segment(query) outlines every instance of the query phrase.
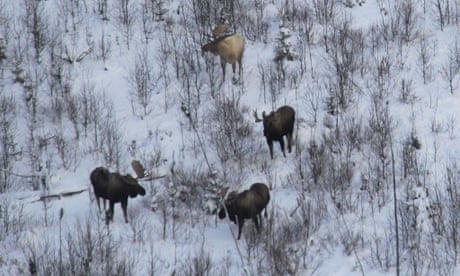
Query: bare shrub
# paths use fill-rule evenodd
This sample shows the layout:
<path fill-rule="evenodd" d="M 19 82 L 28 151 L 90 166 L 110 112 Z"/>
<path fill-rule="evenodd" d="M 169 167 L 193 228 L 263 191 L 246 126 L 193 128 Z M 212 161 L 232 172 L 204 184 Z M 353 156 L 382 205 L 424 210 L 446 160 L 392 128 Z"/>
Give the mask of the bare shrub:
<path fill-rule="evenodd" d="M 332 82 L 329 90 L 330 96 L 337 104 L 339 111 L 346 111 L 354 101 L 355 95 L 359 90 L 354 81 L 356 72 L 365 65 L 363 63 L 364 34 L 359 30 L 354 30 L 351 26 L 351 22 L 347 20 L 343 20 L 334 24 L 335 30 L 328 36 L 329 44 L 337 46 L 331 48 L 328 53 L 329 53 Z"/>
<path fill-rule="evenodd" d="M 54 138 L 55 146 L 62 165 L 66 169 L 74 169 L 78 166 L 81 159 L 79 155 L 80 152 L 78 147 L 75 147 L 75 140 L 67 138 L 63 133 L 58 133 Z"/>
<path fill-rule="evenodd" d="M 277 105 L 278 98 L 283 90 L 285 79 L 286 78 L 284 68 L 278 66 L 279 64 L 271 62 L 268 62 L 263 64 L 259 62 L 258 67 L 261 84 L 261 87 L 263 87 L 263 95 L 264 103 L 269 102 L 274 110 Z"/>
<path fill-rule="evenodd" d="M 108 99 L 105 93 L 101 96 L 95 94 L 91 86 L 88 90 L 84 89 L 80 95 L 82 99 L 82 111 L 83 123 L 86 133 L 87 131 L 92 134 L 92 151 L 101 154 L 105 162 L 108 167 L 114 167 L 118 169 L 120 166 L 120 160 L 122 152 L 122 135 L 119 124 L 115 116 L 113 103 Z"/>
<path fill-rule="evenodd" d="M 393 41 L 405 44 L 409 43 L 418 37 L 418 16 L 416 12 L 416 8 L 415 3 L 411 0 L 406 0 L 404 1 L 398 1 L 392 6 L 390 6 L 386 12 L 385 17 L 382 17 L 381 30 L 382 31 L 386 41 Z"/>
<path fill-rule="evenodd" d="M 171 177 L 172 185 L 169 191 L 172 200 L 171 204 L 175 204 L 178 208 L 182 206 L 188 210 L 187 214 L 183 214 L 183 220 L 189 218 L 192 225 L 197 223 L 203 213 L 207 213 L 214 210 L 209 210 L 209 201 L 214 201 L 217 194 L 216 192 L 217 188 L 209 172 L 204 172 L 198 168 L 192 168 L 191 170 L 187 170 L 184 168 L 176 168 Z M 176 214 L 180 217 L 182 217 L 182 215 Z"/>
<path fill-rule="evenodd" d="M 79 274 L 87 274 L 92 272 L 91 264 L 97 255 L 96 250 L 97 252 L 99 246 L 101 246 L 101 241 L 97 241 L 95 233 L 93 233 L 93 225 L 98 225 L 98 222 L 93 219 L 88 218 L 83 224 L 78 220 L 75 226 L 75 233 L 72 234 L 71 232 L 67 233 L 65 240 L 65 248 L 69 264 L 69 269 L 73 272 Z"/>
<path fill-rule="evenodd" d="M 0 194 L 1 194 L 9 190 L 12 186 L 14 179 L 9 172 L 13 167 L 17 160 L 20 154 L 18 143 L 16 141 L 16 122 L 15 118 L 16 114 L 16 101 L 11 97 L 4 95 L 2 90 L 0 98 L 0 169 Z"/>
<path fill-rule="evenodd" d="M 169 232 L 175 238 L 180 227 L 184 224 L 192 225 L 193 227 L 197 224 L 203 222 L 203 215 L 208 214 L 216 210 L 219 197 L 217 191 L 220 187 L 215 184 L 213 180 L 213 176 L 208 174 L 208 172 L 203 172 L 201 168 L 194 167 L 190 169 L 173 167 L 171 170 L 171 176 L 164 179 L 164 185 L 152 187 L 153 195 L 151 207 L 154 212 L 160 212 L 162 218 L 164 240 Z M 185 236 L 184 231 L 181 236 Z"/>
<path fill-rule="evenodd" d="M 436 189 L 436 196 L 433 202 L 431 213 L 433 220 L 433 227 L 437 235 L 442 238 L 442 244 L 446 253 L 444 258 L 446 258 L 449 264 L 453 265 L 457 264 L 460 258 L 460 221 L 458 214 L 460 211 L 460 191 L 458 187 L 460 179 L 460 170 L 457 161 L 452 161 L 450 164 L 446 165 L 445 172 L 445 189 L 441 188 Z"/>
<path fill-rule="evenodd" d="M 7 236 L 12 235 L 16 243 L 20 241 L 24 235 L 26 224 L 27 218 L 24 212 L 24 206 L 21 204 L 13 203 L 10 198 L 6 195 L 2 195 L 0 198 L 0 226 L 0 242 L 4 240 Z"/>
<path fill-rule="evenodd" d="M 131 239 L 132 243 L 144 243 L 145 241 L 146 236 L 147 222 L 145 216 L 144 216 L 140 213 L 138 209 L 134 210 L 132 208 L 128 210 L 129 221 L 130 221 L 129 225 L 131 229 L 132 233 Z"/>
<path fill-rule="evenodd" d="M 174 56 L 176 55 L 172 55 L 171 47 L 168 37 L 170 30 L 174 26 L 166 25 L 163 29 L 163 34 L 165 39 L 162 39 L 159 41 L 160 45 L 160 49 L 156 57 L 156 63 L 159 68 L 158 79 L 162 81 L 164 93 L 164 111 L 167 112 L 171 101 L 168 91 L 168 89 L 172 82 L 171 77 L 170 66 L 173 58 L 178 58 Z"/>
<path fill-rule="evenodd" d="M 442 65 L 440 70 L 441 76 L 447 83 L 449 88 L 450 93 L 453 94 L 458 88 L 459 84 L 460 62 L 460 43 L 456 42 L 454 45 L 449 48 L 448 59 Z"/>
<path fill-rule="evenodd" d="M 95 9 L 99 14 L 101 17 L 101 19 L 106 21 L 109 20 L 108 16 L 109 12 L 108 5 L 108 0 L 97 0 L 97 5 Z"/>
<path fill-rule="evenodd" d="M 401 20 L 402 30 L 402 38 L 405 43 L 408 43 L 414 40 L 419 34 L 417 29 L 418 23 L 418 16 L 416 7 L 416 3 L 411 0 L 406 0 L 400 2 L 397 8 L 397 17 Z"/>
<path fill-rule="evenodd" d="M 49 166 L 50 159 L 45 160 L 46 156 L 44 156 L 47 150 L 50 145 L 50 141 L 53 136 L 50 130 L 45 127 L 46 116 L 42 111 L 43 98 L 41 94 L 42 90 L 41 89 L 45 76 L 44 70 L 39 67 L 35 67 L 25 74 L 25 80 L 23 84 L 24 92 L 25 116 L 26 124 L 26 144 L 24 148 L 24 156 L 29 170 L 33 177 L 28 177 L 29 182 L 28 184 L 35 190 L 39 190 L 41 186 L 39 179 L 39 175 L 48 164 Z"/>
<path fill-rule="evenodd" d="M 217 70 L 217 66 L 215 65 L 219 63 L 219 60 L 214 57 L 210 55 L 206 55 L 204 56 L 205 66 L 206 78 L 206 82 L 208 83 L 210 91 L 211 97 L 215 97 L 216 92 L 220 91 L 219 90 L 219 83 L 218 78 L 220 75 L 219 70 Z"/>
<path fill-rule="evenodd" d="M 299 32 L 298 40 L 299 50 L 300 72 L 303 77 L 309 68 L 312 78 L 315 73 L 313 68 L 312 46 L 317 38 L 314 29 L 315 25 L 313 12 L 307 7 L 301 7 L 297 9 L 293 9 L 293 12 L 296 11 L 293 17 L 294 26 L 292 27 L 298 26 Z"/>
<path fill-rule="evenodd" d="M 181 40 L 176 37 L 180 42 L 185 43 L 182 45 L 177 45 L 174 52 L 177 69 L 177 77 L 182 87 L 184 93 L 180 95 L 181 101 L 190 112 L 198 109 L 198 106 L 201 102 L 201 90 L 205 84 L 200 77 L 199 70 L 201 67 L 200 63 L 197 57 L 198 51 L 193 46 L 196 42 L 192 40 L 192 38 Z M 191 112 L 192 119 L 195 120 L 194 116 L 197 112 Z"/>
<path fill-rule="evenodd" d="M 400 224 L 401 229 L 400 233 L 401 237 L 401 249 L 403 249 L 407 255 L 408 261 L 408 265 L 412 274 L 417 275 L 425 269 L 425 254 L 424 249 L 422 245 L 423 234 L 420 228 L 419 219 L 420 211 L 422 211 L 418 207 L 414 202 L 418 198 L 413 198 L 413 200 L 408 202 L 408 204 L 400 204 L 398 212 L 400 216 L 401 226 Z"/>
<path fill-rule="evenodd" d="M 453 1 L 449 0 L 433 0 L 435 1 L 431 1 L 431 3 L 435 11 L 434 11 L 437 21 L 438 19 L 439 25 L 441 30 L 444 30 L 445 27 L 451 24 L 458 24 L 459 19 L 458 2 Z"/>
<path fill-rule="evenodd" d="M 415 133 L 411 133 L 410 137 L 406 138 L 406 140 L 403 145 L 402 154 L 403 174 L 403 176 L 406 180 L 410 176 L 418 177 L 420 174 L 419 170 L 419 166 L 417 156 L 417 150 L 421 150 L 421 144 Z"/>
<path fill-rule="evenodd" d="M 203 276 L 212 275 L 213 268 L 213 264 L 209 252 L 205 251 L 202 245 L 200 250 L 196 252 L 194 256 L 191 257 L 180 266 L 180 271 L 175 271 L 177 275 L 198 275 Z"/>
<path fill-rule="evenodd" d="M 122 144 L 121 146 L 122 139 L 121 132 L 119 128 L 118 122 L 109 114 L 105 122 L 105 126 L 102 130 L 101 144 L 100 144 L 102 151 L 103 157 L 106 165 L 111 165 L 118 169 L 120 168 L 120 164 L 122 153 Z"/>
<path fill-rule="evenodd" d="M 22 249 L 27 260 L 29 266 L 29 270 L 28 272 L 32 275 L 51 275 L 59 273 L 58 268 L 58 261 L 56 251 L 53 251 L 53 245 L 48 237 L 45 237 L 36 243 L 34 240 L 29 240 L 24 244 Z"/>
<path fill-rule="evenodd" d="M 343 211 L 353 209 L 352 194 L 351 185 L 352 169 L 352 165 L 348 162 L 341 162 L 339 156 L 335 156 L 329 159 L 330 165 L 326 169 L 324 180 L 324 187 L 329 193 L 337 208 Z"/>
<path fill-rule="evenodd" d="M 69 25 L 71 26 L 72 32 L 76 33 L 78 28 L 84 20 L 84 16 L 85 10 L 86 5 L 78 1 L 69 1 L 61 0 L 57 2 L 58 10 L 58 18 L 63 20 L 62 28 L 64 28 L 66 32 L 69 32 Z"/>
<path fill-rule="evenodd" d="M 371 239 L 370 246 L 370 260 L 373 265 L 386 271 L 392 269 L 395 265 L 396 260 L 395 257 L 395 249 L 393 246 L 395 237 L 394 236 L 394 232 L 391 230 L 395 228 L 391 224 L 395 223 L 390 218 L 388 223 L 392 226 L 382 229 L 379 233 L 375 233 L 369 238 Z"/>
<path fill-rule="evenodd" d="M 330 47 L 329 45 L 328 36 L 335 18 L 337 18 L 338 11 L 337 10 L 336 1 L 330 0 L 323 1 L 319 0 L 314 0 L 312 4 L 313 13 L 317 22 L 319 23 L 322 31 L 319 35 L 320 35 L 324 44 L 326 52 L 329 52 Z"/>
<path fill-rule="evenodd" d="M 77 96 L 80 108 L 80 123 L 83 127 L 84 135 L 85 139 L 93 131 L 94 144 L 97 145 L 99 138 L 99 127 L 98 129 L 99 119 L 103 113 L 103 106 L 106 102 L 106 99 L 98 95 L 95 90 L 95 85 L 88 79 L 90 78 L 85 78 L 83 82 L 81 90 L 78 92 Z"/>
<path fill-rule="evenodd" d="M 155 16 L 154 9 L 156 8 L 154 5 L 155 1 L 144 1 L 144 3 L 141 3 L 140 13 L 140 17 L 142 29 L 142 31 L 144 38 L 146 44 L 148 44 L 151 39 L 154 39 L 154 35 L 153 35 L 155 27 L 154 26 L 154 14 Z"/>
<path fill-rule="evenodd" d="M 324 144 L 320 143 L 313 139 L 311 139 L 307 148 L 307 153 L 308 153 L 306 157 L 308 161 L 306 162 L 308 166 L 306 175 L 311 175 L 313 183 L 312 183 L 314 188 L 320 189 L 321 178 L 324 176 L 326 164 L 328 159 L 326 150 Z"/>
<path fill-rule="evenodd" d="M 40 1 L 24 1 L 24 5 L 25 11 L 24 16 L 22 19 L 24 22 L 24 24 L 28 31 L 27 33 L 31 36 L 30 39 L 35 51 L 35 60 L 40 61 L 41 57 L 46 46 L 48 37 L 47 36 L 49 27 L 46 18 L 44 10 L 44 3 Z"/>
<path fill-rule="evenodd" d="M 139 116 L 142 120 L 153 111 L 153 107 L 151 105 L 153 96 L 156 91 L 159 78 L 154 76 L 153 71 L 150 69 L 153 67 L 149 58 L 147 49 L 144 49 L 140 55 L 136 58 L 134 68 L 130 72 L 128 79 L 131 89 L 129 95 L 130 95 L 131 103 L 133 114 Z"/>
<path fill-rule="evenodd" d="M 301 263 L 301 256 L 297 253 L 300 253 L 299 249 L 296 244 L 299 237 L 307 239 L 309 238 L 304 236 L 305 234 L 301 220 L 292 220 L 288 219 L 277 212 L 274 211 L 270 213 L 270 218 L 277 217 L 277 223 L 270 219 L 269 223 L 273 228 L 270 233 L 262 233 L 266 237 L 263 239 L 263 249 L 267 258 L 268 265 L 263 268 L 266 272 L 262 274 L 275 275 L 297 275 L 299 267 Z"/>
<path fill-rule="evenodd" d="M 243 115 L 249 113 L 248 107 L 241 105 L 239 97 L 233 97 L 220 100 L 216 100 L 213 108 L 210 112 L 209 120 L 210 138 L 209 144 L 213 147 L 223 165 L 229 161 L 234 161 L 239 162 L 240 166 L 243 166 L 244 162 L 250 155 L 250 151 L 252 147 L 252 130 L 250 121 Z"/>
<path fill-rule="evenodd" d="M 222 8 L 216 0 L 209 0 L 205 1 L 197 0 L 193 0 L 188 8 L 190 10 L 190 14 L 192 14 L 192 18 L 194 21 L 194 25 L 198 27 L 199 33 L 203 36 L 210 30 L 212 29 L 214 25 L 218 22 L 218 14 L 220 9 Z"/>
<path fill-rule="evenodd" d="M 235 26 L 235 28 L 241 30 L 249 40 L 261 41 L 267 44 L 268 40 L 268 35 L 269 23 L 271 19 L 267 17 L 264 11 L 267 5 L 267 2 L 258 0 L 249 2 L 241 1 L 236 2 L 233 4 L 234 8 L 233 17 L 230 19 Z M 228 2 L 233 3 L 233 0 Z M 234 21 L 236 17 L 238 20 Z"/>
<path fill-rule="evenodd" d="M 69 229 L 65 238 L 64 272 L 74 275 L 100 274 L 109 275 L 115 274 L 120 275 L 132 275 L 136 261 L 136 254 L 125 254 L 120 246 L 121 239 L 115 238 L 109 227 L 104 224 L 99 222 L 93 217 L 89 217 L 83 222 L 77 221 L 76 225 L 74 229 Z"/>
<path fill-rule="evenodd" d="M 371 114 L 366 129 L 366 138 L 369 142 L 370 151 L 369 164 L 369 183 L 374 184 L 365 188 L 371 193 L 370 198 L 377 199 L 379 206 L 383 206 L 386 202 L 389 190 L 389 186 L 391 177 L 390 162 L 390 144 L 392 132 L 394 128 L 388 104 L 385 101 L 385 97 L 378 95 L 374 95 L 372 98 Z"/>
<path fill-rule="evenodd" d="M 414 101 L 416 98 L 414 94 L 412 83 L 412 79 L 406 80 L 408 79 L 402 79 L 401 82 L 401 98 L 402 102 L 408 104 L 414 102 Z"/>
<path fill-rule="evenodd" d="M 436 39 L 432 38 L 425 34 L 423 34 L 418 40 L 418 58 L 417 63 L 421 71 L 424 83 L 425 84 L 432 81 L 434 76 L 433 75 L 433 66 L 434 68 L 433 60 L 436 55 Z"/>
<path fill-rule="evenodd" d="M 103 30 L 100 37 L 97 41 L 97 47 L 95 51 L 94 52 L 97 60 L 102 60 L 104 64 L 105 65 L 112 52 L 112 43 L 108 36 L 106 35 L 104 30 Z"/>
<path fill-rule="evenodd" d="M 133 28 L 135 24 L 137 16 L 137 12 L 136 5 L 130 0 L 119 0 L 117 8 L 118 15 L 117 17 L 121 32 L 125 39 L 128 50 L 130 47 L 130 42 L 133 36 L 134 36 L 133 32 Z"/>
<path fill-rule="evenodd" d="M 154 243 L 157 242 L 152 239 L 150 239 L 150 241 L 148 249 L 148 261 L 149 275 L 152 276 L 156 275 L 157 268 L 159 261 L 160 263 L 160 258 L 156 252 L 155 253 Z"/>
<path fill-rule="evenodd" d="M 363 134 L 361 122 L 353 117 L 348 118 L 348 116 L 338 115 L 333 129 L 324 131 L 322 135 L 321 145 L 317 146 L 312 143 L 311 152 L 312 157 L 319 158 L 320 164 L 314 164 L 312 168 L 315 176 L 315 181 L 318 181 L 318 173 L 322 174 L 322 185 L 330 194 L 337 208 L 344 210 L 354 208 L 353 204 L 351 186 L 355 170 L 354 153 L 358 151 L 362 144 Z M 322 167 L 318 167 L 326 160 L 329 165 Z"/>
<path fill-rule="evenodd" d="M 322 191 L 318 190 L 308 193 L 299 193 L 297 201 L 297 206 L 289 212 L 280 212 L 275 208 L 271 208 L 263 229 L 257 240 L 252 245 L 252 251 L 262 250 L 260 257 L 266 259 L 258 269 L 260 274 L 275 275 L 298 275 L 300 271 L 315 271 L 320 264 L 312 259 L 312 256 L 316 254 L 316 250 L 312 248 L 313 244 L 312 238 L 326 220 L 328 216 L 328 210 L 325 198 L 327 195 Z M 252 237 L 250 234 L 246 239 Z"/>
<path fill-rule="evenodd" d="M 318 122 L 318 114 L 322 105 L 323 100 L 320 92 L 322 89 L 317 83 L 310 85 L 309 84 L 306 90 L 308 90 L 307 91 L 303 97 L 307 112 L 309 116 L 309 119 L 307 119 L 307 123 L 311 126 L 315 126 Z"/>

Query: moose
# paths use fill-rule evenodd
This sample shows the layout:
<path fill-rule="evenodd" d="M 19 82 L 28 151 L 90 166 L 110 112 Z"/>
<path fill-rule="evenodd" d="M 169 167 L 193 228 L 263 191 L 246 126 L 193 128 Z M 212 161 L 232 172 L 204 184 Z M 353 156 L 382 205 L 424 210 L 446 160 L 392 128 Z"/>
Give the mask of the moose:
<path fill-rule="evenodd" d="M 137 179 L 129 174 L 125 175 L 122 175 L 117 172 L 110 172 L 106 167 L 96 167 L 90 174 L 90 179 L 94 192 L 96 198 L 99 211 L 100 211 L 100 203 L 99 199 L 103 198 L 104 211 L 106 206 L 106 199 L 109 200 L 109 210 L 106 210 L 106 222 L 113 221 L 114 211 L 114 204 L 120 202 L 126 224 L 128 223 L 127 214 L 128 197 L 134 198 L 138 195 L 144 196 L 146 193 L 145 189 L 138 183 Z M 133 161 L 133 168 L 135 166 Z"/>
<path fill-rule="evenodd" d="M 215 38 L 214 40 L 203 45 L 201 49 L 203 54 L 206 52 L 210 52 L 216 56 L 220 56 L 220 60 L 223 74 L 222 84 L 225 80 L 226 71 L 225 68 L 226 64 L 228 63 L 232 64 L 233 76 L 232 80 L 235 85 L 238 81 L 235 75 L 236 71 L 236 64 L 238 61 L 239 73 L 239 79 L 241 79 L 242 73 L 242 58 L 243 58 L 245 39 L 239 34 L 233 34 L 229 35 L 225 35 Z"/>
<path fill-rule="evenodd" d="M 273 141 L 279 141 L 282 152 L 285 158 L 286 156 L 284 146 L 284 141 L 283 137 L 287 135 L 288 147 L 289 152 L 291 152 L 292 148 L 293 133 L 294 127 L 295 116 L 295 112 L 293 108 L 289 106 L 285 105 L 272 112 L 267 116 L 264 111 L 262 114 L 262 119 L 259 118 L 256 110 L 254 113 L 256 123 L 263 122 L 263 132 L 270 150 L 271 159 L 273 160 Z"/>
<path fill-rule="evenodd" d="M 267 217 L 267 210 L 266 208 L 270 200 L 270 196 L 268 186 L 262 183 L 254 183 L 249 190 L 245 190 L 240 193 L 234 192 L 230 192 L 218 214 L 220 219 L 224 219 L 228 212 L 228 216 L 231 221 L 238 224 L 238 240 L 240 239 L 243 225 L 245 219 L 252 219 L 259 234 L 260 233 L 261 215 L 262 212 L 265 208 L 265 217 Z M 221 195 L 224 196 L 228 189 L 227 187 Z"/>

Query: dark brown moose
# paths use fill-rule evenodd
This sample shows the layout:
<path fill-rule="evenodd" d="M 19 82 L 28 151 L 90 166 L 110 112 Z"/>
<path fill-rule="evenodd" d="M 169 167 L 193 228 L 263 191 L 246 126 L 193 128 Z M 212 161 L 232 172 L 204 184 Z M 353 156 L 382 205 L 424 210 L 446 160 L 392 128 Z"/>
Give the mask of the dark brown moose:
<path fill-rule="evenodd" d="M 223 77 L 222 82 L 224 82 L 226 73 L 225 70 L 226 63 L 230 63 L 232 65 L 233 75 L 233 83 L 237 83 L 238 80 L 235 75 L 236 71 L 236 64 L 238 61 L 239 73 L 239 79 L 241 79 L 242 73 L 242 61 L 244 50 L 244 39 L 242 35 L 236 34 L 226 35 L 219 37 L 208 43 L 202 46 L 202 52 L 210 52 L 216 56 L 220 56 L 220 60 L 223 73 Z"/>
<path fill-rule="evenodd" d="M 100 208 L 99 198 L 103 198 L 104 210 L 106 205 L 105 200 L 109 200 L 109 210 L 106 210 L 106 219 L 107 223 L 113 219 L 114 213 L 114 204 L 120 202 L 125 220 L 128 224 L 127 214 L 128 196 L 132 198 L 136 197 L 138 195 L 144 196 L 146 193 L 145 189 L 138 183 L 137 179 L 130 175 L 122 175 L 116 172 L 109 172 L 108 168 L 101 167 L 97 167 L 90 173 L 90 180 L 93 187 L 99 210 Z"/>
<path fill-rule="evenodd" d="M 254 114 L 256 122 L 263 122 L 264 132 L 263 130 L 270 151 L 271 159 L 273 159 L 273 141 L 279 141 L 282 152 L 285 158 L 286 156 L 284 146 L 283 136 L 287 136 L 288 146 L 289 153 L 292 149 L 293 134 L 295 117 L 295 112 L 293 108 L 289 106 L 285 105 L 272 112 L 267 116 L 264 111 L 262 114 L 263 119 L 259 119 L 256 111 L 254 111 Z"/>
<path fill-rule="evenodd" d="M 245 219 L 252 219 L 258 232 L 260 233 L 261 215 L 262 212 L 265 208 L 265 217 L 267 217 L 267 212 L 266 207 L 270 200 L 269 188 L 264 183 L 256 183 L 251 186 L 249 190 L 246 190 L 240 193 L 234 192 L 230 192 L 221 209 L 218 214 L 220 219 L 224 219 L 227 213 L 230 220 L 233 222 L 238 224 L 238 240 L 240 239 L 243 225 Z"/>

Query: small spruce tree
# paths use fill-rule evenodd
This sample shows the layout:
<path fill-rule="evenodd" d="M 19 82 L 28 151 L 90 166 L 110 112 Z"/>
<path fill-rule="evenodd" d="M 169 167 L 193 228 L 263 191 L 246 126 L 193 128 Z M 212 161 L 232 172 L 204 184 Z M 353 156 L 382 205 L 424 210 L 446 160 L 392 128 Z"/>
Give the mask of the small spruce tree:
<path fill-rule="evenodd" d="M 275 62 L 279 62 L 285 59 L 289 61 L 291 61 L 295 60 L 297 55 L 295 50 L 290 39 L 291 35 L 291 31 L 287 26 L 287 17 L 283 15 L 283 18 L 280 24 L 280 32 L 276 49 L 275 58 Z"/>
<path fill-rule="evenodd" d="M 288 18 L 283 11 L 282 15 L 282 19 L 280 25 L 280 31 L 276 48 L 275 49 L 275 56 L 274 61 L 275 61 L 280 81 L 284 85 L 286 79 L 285 60 L 292 61 L 296 59 L 296 53 L 290 40 L 291 32 L 289 28 L 287 28 L 287 24 Z"/>

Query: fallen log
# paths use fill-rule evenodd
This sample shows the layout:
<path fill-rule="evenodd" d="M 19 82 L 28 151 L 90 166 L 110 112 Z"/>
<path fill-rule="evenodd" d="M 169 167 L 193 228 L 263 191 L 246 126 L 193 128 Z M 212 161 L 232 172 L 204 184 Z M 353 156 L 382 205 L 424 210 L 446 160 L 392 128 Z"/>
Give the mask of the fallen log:
<path fill-rule="evenodd" d="M 49 194 L 40 196 L 39 199 L 32 201 L 32 203 L 34 202 L 43 201 L 46 199 L 51 199 L 55 198 L 60 199 L 63 197 L 67 197 L 82 193 L 88 190 L 88 188 L 82 188 L 82 189 L 74 191 L 62 192 L 55 194 Z"/>

